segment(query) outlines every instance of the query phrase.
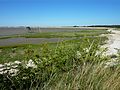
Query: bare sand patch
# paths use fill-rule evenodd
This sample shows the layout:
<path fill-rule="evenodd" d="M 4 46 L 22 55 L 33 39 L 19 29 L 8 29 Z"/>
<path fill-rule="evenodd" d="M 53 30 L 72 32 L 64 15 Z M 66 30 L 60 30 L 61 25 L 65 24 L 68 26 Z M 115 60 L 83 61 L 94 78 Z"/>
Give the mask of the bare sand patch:
<path fill-rule="evenodd" d="M 106 44 L 102 47 L 108 48 L 107 52 L 106 50 L 106 55 L 110 55 L 117 54 L 117 53 L 120 48 L 120 31 L 116 30 L 109 29 L 111 30 L 108 31 L 110 31 L 114 34 L 111 34 L 107 35 L 108 39 L 109 39 L 107 43 L 108 44 Z"/>

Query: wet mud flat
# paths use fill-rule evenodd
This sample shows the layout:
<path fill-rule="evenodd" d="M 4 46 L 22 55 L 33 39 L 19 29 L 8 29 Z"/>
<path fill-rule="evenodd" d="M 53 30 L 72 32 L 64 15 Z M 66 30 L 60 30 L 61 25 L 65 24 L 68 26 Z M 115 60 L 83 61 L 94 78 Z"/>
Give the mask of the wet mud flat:
<path fill-rule="evenodd" d="M 59 42 L 65 40 L 71 40 L 74 38 L 10 38 L 6 39 L 0 39 L 0 46 L 9 46 L 14 45 L 27 44 L 39 44 L 53 42 Z"/>
<path fill-rule="evenodd" d="M 14 38 L 0 39 L 0 46 L 9 46 L 13 45 L 28 44 L 39 44 L 43 43 L 47 42 L 45 43 L 54 42 L 59 42 L 65 40 L 70 40 L 73 38 L 27 38 L 21 37 L 19 38 Z M 16 35 L 20 35 L 30 33 L 29 30 L 24 27 L 16 28 L 17 27 L 13 28 L 0 28 L 0 37 L 9 36 Z M 43 27 L 45 28 L 31 28 L 31 31 L 34 33 L 40 32 L 38 33 L 42 32 L 40 33 L 45 32 L 68 32 L 79 31 L 82 29 L 78 28 L 47 28 Z"/>
<path fill-rule="evenodd" d="M 43 32 L 66 32 L 79 31 L 82 29 L 78 28 L 31 28 L 31 30 L 29 30 L 25 28 L 0 28 L 0 36 L 7 36 L 11 35 L 24 34 L 32 32 L 32 33 Z"/>
<path fill-rule="evenodd" d="M 28 32 L 29 31 L 25 28 L 0 28 L 0 38 L 2 36 L 6 36 L 19 34 L 24 34 Z"/>

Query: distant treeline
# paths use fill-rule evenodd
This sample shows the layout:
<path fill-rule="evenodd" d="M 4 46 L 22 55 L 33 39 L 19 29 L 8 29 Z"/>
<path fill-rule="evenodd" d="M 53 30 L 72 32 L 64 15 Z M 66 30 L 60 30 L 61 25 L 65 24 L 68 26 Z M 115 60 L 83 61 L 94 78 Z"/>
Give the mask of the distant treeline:
<path fill-rule="evenodd" d="M 90 27 L 107 27 L 116 28 L 120 28 L 120 25 L 93 25 L 91 26 L 87 26 Z"/>

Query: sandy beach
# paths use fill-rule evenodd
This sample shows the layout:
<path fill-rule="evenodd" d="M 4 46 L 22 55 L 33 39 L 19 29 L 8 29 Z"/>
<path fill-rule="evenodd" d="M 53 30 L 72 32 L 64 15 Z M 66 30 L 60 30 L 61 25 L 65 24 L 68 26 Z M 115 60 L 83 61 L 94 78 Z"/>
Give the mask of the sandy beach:
<path fill-rule="evenodd" d="M 120 31 L 112 29 L 111 29 L 107 31 L 111 31 L 112 34 L 107 35 L 107 36 L 109 40 L 108 39 L 107 44 L 104 45 L 104 47 L 108 48 L 107 52 L 105 53 L 108 55 L 117 54 L 117 53 L 120 48 Z"/>

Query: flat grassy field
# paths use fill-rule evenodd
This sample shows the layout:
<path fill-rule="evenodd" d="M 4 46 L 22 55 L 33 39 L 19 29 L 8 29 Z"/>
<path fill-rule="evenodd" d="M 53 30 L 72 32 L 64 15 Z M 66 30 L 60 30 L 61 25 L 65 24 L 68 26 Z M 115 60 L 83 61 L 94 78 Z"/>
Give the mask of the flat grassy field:
<path fill-rule="evenodd" d="M 44 32 L 30 33 L 19 35 L 13 35 L 11 36 L 12 35 L 6 36 L 4 36 L 0 37 L 0 39 L 15 38 L 21 37 L 30 38 L 60 38 L 71 37 L 69 38 L 73 37 L 77 37 L 92 36 L 97 36 L 101 34 L 105 34 L 110 33 L 105 29 L 100 29 L 102 30 L 98 29 L 96 30 L 81 30 L 77 31 L 79 30 L 75 31 L 74 30 L 72 31 L 71 31 L 67 30 L 69 31 L 57 32 L 58 31 L 54 32 L 55 31 L 48 32 L 50 31 Z"/>

